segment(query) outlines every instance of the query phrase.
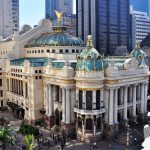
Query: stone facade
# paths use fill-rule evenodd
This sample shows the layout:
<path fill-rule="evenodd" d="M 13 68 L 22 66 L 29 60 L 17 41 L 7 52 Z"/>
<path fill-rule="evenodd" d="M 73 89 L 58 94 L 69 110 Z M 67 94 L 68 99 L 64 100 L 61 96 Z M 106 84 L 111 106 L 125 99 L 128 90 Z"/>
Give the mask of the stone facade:
<path fill-rule="evenodd" d="M 76 137 L 82 141 L 93 141 L 102 139 L 104 135 L 111 138 L 118 129 L 120 125 L 125 123 L 128 121 L 134 122 L 136 120 L 143 121 L 143 117 L 147 111 L 147 91 L 149 75 L 149 69 L 146 58 L 145 53 L 138 47 L 128 56 L 111 57 L 103 58 L 96 49 L 93 48 L 92 37 L 88 35 L 86 47 L 80 40 L 80 39 L 69 36 L 68 41 L 68 45 L 60 45 L 67 40 L 58 41 L 58 38 L 52 40 L 52 33 L 54 37 L 63 34 L 64 37 L 65 32 L 63 27 L 61 27 L 61 31 L 52 31 L 52 27 L 50 21 L 46 20 L 42 20 L 37 27 L 21 35 L 16 34 L 17 38 L 13 37 L 10 41 L 5 41 L 0 43 L 0 47 L 2 75 L 1 77 L 3 82 L 2 88 L 4 93 L 1 99 L 3 102 L 3 106 L 8 105 L 19 117 L 23 118 L 26 122 L 34 125 L 39 122 L 44 122 L 44 126 L 50 129 L 55 125 L 59 126 L 64 129 L 69 136 L 74 133 L 76 133 Z M 53 46 L 45 45 L 46 41 L 41 39 L 41 34 L 47 37 Z M 33 39 L 38 40 L 39 36 L 41 40 L 38 42 L 39 46 L 31 46 Z M 4 54 L 8 45 L 11 45 L 9 52 L 9 54 Z"/>

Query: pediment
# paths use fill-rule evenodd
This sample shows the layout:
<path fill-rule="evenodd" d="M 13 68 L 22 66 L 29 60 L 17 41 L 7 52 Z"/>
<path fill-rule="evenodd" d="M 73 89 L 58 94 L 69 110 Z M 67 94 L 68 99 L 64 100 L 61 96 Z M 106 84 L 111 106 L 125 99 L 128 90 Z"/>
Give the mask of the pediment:
<path fill-rule="evenodd" d="M 133 57 L 128 59 L 124 62 L 124 68 L 127 70 L 129 70 L 138 68 L 138 64 L 139 64 L 137 60 Z"/>

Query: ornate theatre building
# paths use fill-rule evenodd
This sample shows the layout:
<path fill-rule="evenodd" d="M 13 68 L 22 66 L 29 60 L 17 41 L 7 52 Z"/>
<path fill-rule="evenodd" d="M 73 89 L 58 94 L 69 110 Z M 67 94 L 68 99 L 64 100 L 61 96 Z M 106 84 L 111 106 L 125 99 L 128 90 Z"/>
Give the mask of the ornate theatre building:
<path fill-rule="evenodd" d="M 44 125 L 48 128 L 52 128 L 55 124 L 65 129 L 67 133 L 76 133 L 77 138 L 83 141 L 89 141 L 95 139 L 100 140 L 104 135 L 113 135 L 114 132 L 118 130 L 118 126 L 128 121 L 133 122 L 137 120 L 142 121 L 145 119 L 145 114 L 147 111 L 147 96 L 149 73 L 149 69 L 146 54 L 140 49 L 139 45 L 133 50 L 129 56 L 115 57 L 103 57 L 93 46 L 92 36 L 89 35 L 85 44 L 81 39 L 68 34 L 65 32 L 66 28 L 61 26 L 60 21 L 57 26 L 53 26 L 49 20 L 43 19 L 39 23 L 35 28 L 25 25 L 19 33 L 15 33 L 6 39 L 1 39 L 0 44 L 0 97 L 0 103 L 1 107 L 7 106 L 18 117 L 23 119 L 30 124 L 36 124 L 39 122 L 44 122 Z"/>

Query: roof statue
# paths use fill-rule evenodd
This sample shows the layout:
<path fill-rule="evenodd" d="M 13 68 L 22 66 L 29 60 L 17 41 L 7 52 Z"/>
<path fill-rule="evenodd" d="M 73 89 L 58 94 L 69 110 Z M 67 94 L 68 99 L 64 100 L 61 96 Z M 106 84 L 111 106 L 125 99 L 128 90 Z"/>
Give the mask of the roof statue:
<path fill-rule="evenodd" d="M 136 43 L 136 49 L 140 49 L 140 42 L 138 40 Z"/>
<path fill-rule="evenodd" d="M 87 38 L 87 42 L 86 46 L 89 47 L 93 47 L 93 39 L 92 35 L 88 35 Z"/>
<path fill-rule="evenodd" d="M 64 14 L 63 12 L 58 12 L 60 11 L 55 10 L 55 12 L 58 22 L 59 26 L 61 24 L 62 18 Z"/>

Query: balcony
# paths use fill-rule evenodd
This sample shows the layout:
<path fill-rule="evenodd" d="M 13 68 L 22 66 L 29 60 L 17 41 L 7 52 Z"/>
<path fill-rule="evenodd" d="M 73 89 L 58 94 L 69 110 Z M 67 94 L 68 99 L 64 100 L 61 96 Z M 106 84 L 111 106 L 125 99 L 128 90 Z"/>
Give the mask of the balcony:
<path fill-rule="evenodd" d="M 98 115 L 106 112 L 105 108 L 101 108 L 100 110 L 86 110 L 75 108 L 74 107 L 74 112 L 82 115 Z"/>

